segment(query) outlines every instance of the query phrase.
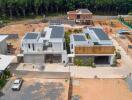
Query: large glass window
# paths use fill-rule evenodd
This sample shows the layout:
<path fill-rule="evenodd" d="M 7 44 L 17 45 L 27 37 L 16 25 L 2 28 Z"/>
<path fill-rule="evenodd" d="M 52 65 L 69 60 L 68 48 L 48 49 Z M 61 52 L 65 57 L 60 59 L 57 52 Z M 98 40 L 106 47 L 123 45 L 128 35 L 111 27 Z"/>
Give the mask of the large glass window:
<path fill-rule="evenodd" d="M 30 49 L 30 44 L 28 44 L 28 48 Z"/>

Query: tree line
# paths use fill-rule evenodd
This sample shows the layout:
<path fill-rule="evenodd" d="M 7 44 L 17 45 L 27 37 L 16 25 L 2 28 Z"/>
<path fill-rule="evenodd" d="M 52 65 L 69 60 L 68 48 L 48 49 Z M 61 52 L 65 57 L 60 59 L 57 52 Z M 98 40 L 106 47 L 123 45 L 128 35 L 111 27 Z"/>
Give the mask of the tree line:
<path fill-rule="evenodd" d="M 0 17 L 5 17 L 9 18 L 22 16 L 24 17 L 30 15 L 43 15 L 49 13 L 65 13 L 69 10 L 73 10 L 79 8 L 87 8 L 93 12 L 93 13 L 100 12 L 116 12 L 117 14 L 126 13 L 127 13 L 132 10 L 132 0 L 0 0 Z"/>

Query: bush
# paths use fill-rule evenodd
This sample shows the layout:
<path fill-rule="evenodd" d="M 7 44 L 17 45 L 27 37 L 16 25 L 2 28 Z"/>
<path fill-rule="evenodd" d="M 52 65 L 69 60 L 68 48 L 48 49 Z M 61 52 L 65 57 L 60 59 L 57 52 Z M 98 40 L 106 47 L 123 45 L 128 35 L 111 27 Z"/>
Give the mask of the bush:
<path fill-rule="evenodd" d="M 132 15 L 132 11 L 128 13 L 128 15 Z"/>
<path fill-rule="evenodd" d="M 68 33 L 72 33 L 72 30 L 70 29 L 69 28 Z"/>
<path fill-rule="evenodd" d="M 7 81 L 6 79 L 0 79 L 0 89 L 2 89 L 5 85 Z"/>
<path fill-rule="evenodd" d="M 79 58 L 75 58 L 74 63 L 75 65 L 80 66 L 92 66 L 90 67 L 95 68 L 96 67 L 94 63 L 94 58 L 93 57 L 89 57 L 87 60 L 87 61 L 82 60 L 84 59 Z"/>
<path fill-rule="evenodd" d="M 65 36 L 66 46 L 67 53 L 70 53 L 70 39 L 69 35 L 70 33 L 69 32 L 65 32 Z"/>
<path fill-rule="evenodd" d="M 73 32 L 76 33 L 81 33 L 83 31 L 80 29 L 74 29 Z"/>
<path fill-rule="evenodd" d="M 94 64 L 94 59 L 91 57 L 89 57 L 87 61 L 87 65 L 89 66 L 93 66 Z"/>
<path fill-rule="evenodd" d="M 83 66 L 83 60 L 79 58 L 75 58 L 75 62 L 74 60 L 75 64 L 75 65 L 79 66 Z"/>
<path fill-rule="evenodd" d="M 96 68 L 96 66 L 93 62 L 92 67 L 92 68 Z"/>
<path fill-rule="evenodd" d="M 116 56 L 115 54 L 116 59 L 121 59 L 121 55 L 120 52 L 116 52 Z"/>
<path fill-rule="evenodd" d="M 9 70 L 4 70 L 3 74 L 8 78 L 11 77 L 11 74 Z"/>

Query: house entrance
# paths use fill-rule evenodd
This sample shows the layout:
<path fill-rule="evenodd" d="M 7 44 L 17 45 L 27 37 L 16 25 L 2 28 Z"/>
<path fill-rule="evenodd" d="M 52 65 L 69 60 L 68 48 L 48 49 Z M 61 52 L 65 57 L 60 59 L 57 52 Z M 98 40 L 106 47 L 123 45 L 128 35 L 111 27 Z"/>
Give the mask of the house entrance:
<path fill-rule="evenodd" d="M 94 63 L 97 64 L 109 64 L 109 56 L 96 56 L 94 59 Z"/>
<path fill-rule="evenodd" d="M 45 63 L 61 63 L 62 62 L 62 58 L 61 54 L 46 54 L 45 57 Z"/>

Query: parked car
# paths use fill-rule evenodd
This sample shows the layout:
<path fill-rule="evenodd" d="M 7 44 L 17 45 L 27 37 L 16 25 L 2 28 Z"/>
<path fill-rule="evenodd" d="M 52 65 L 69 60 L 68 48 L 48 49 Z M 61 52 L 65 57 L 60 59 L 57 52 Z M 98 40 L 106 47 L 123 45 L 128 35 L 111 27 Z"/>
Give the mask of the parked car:
<path fill-rule="evenodd" d="M 23 81 L 23 79 L 22 78 L 18 78 L 16 79 L 15 79 L 12 86 L 12 90 L 13 90 L 16 91 L 14 90 L 19 91 L 22 85 Z"/>

